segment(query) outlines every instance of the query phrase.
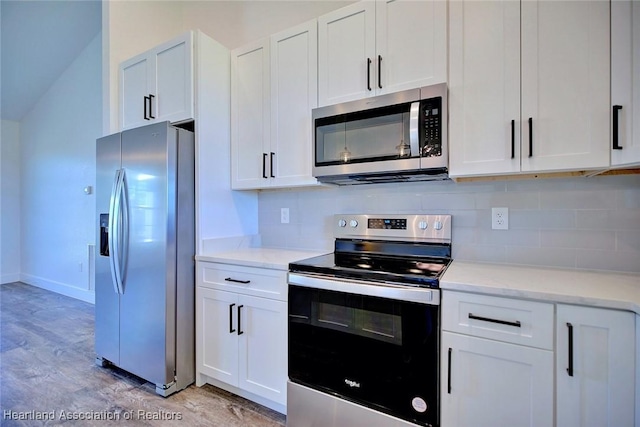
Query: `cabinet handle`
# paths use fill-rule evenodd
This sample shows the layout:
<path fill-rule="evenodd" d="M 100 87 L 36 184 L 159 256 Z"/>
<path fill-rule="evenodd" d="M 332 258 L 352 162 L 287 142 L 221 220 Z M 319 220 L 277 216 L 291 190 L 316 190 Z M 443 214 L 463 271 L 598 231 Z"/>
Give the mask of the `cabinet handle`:
<path fill-rule="evenodd" d="M 514 159 L 515 157 L 515 120 L 511 120 L 511 159 Z"/>
<path fill-rule="evenodd" d="M 229 333 L 233 333 L 237 331 L 234 329 L 233 328 L 233 308 L 235 305 L 235 303 L 229 305 Z"/>
<path fill-rule="evenodd" d="M 527 157 L 532 157 L 533 155 L 532 146 L 533 148 L 533 124 L 532 120 L 534 120 L 530 117 L 528 120 L 529 128 L 529 156 Z"/>
<path fill-rule="evenodd" d="M 241 321 L 241 310 L 243 307 L 243 305 L 239 305 L 238 308 L 238 335 L 242 335 L 244 332 L 243 330 L 242 332 Z"/>
<path fill-rule="evenodd" d="M 266 179 L 268 178 L 266 174 L 266 161 L 267 153 L 263 153 L 263 160 L 262 164 L 263 168 L 262 175 L 264 179 Z"/>
<path fill-rule="evenodd" d="M 489 318 L 475 315 L 469 312 L 468 317 L 469 319 L 478 320 L 487 322 L 500 324 L 517 327 L 521 327 L 521 322 L 519 321 L 508 321 L 496 319 Z"/>
<path fill-rule="evenodd" d="M 149 116 L 151 119 L 155 119 L 155 116 L 153 116 L 153 111 L 152 113 L 153 107 L 153 98 L 155 98 L 155 96 L 151 94 L 149 94 Z"/>
<path fill-rule="evenodd" d="M 372 62 L 370 58 L 367 58 L 367 88 L 370 92 L 372 90 L 370 80 L 370 74 L 371 64 Z"/>
<path fill-rule="evenodd" d="M 381 55 L 378 55 L 378 86 L 381 90 L 382 89 L 381 78 L 381 65 L 382 59 Z"/>
<path fill-rule="evenodd" d="M 571 323 L 567 322 L 566 324 L 568 329 L 568 365 L 567 372 L 569 376 L 573 377 L 573 373 L 574 369 L 573 368 L 573 326 Z"/>
<path fill-rule="evenodd" d="M 148 112 L 147 107 L 149 99 L 149 97 L 148 96 L 144 96 L 144 119 L 146 120 L 150 120 L 150 118 L 148 116 Z"/>
<path fill-rule="evenodd" d="M 612 127 L 613 133 L 612 137 L 613 141 L 613 146 L 611 147 L 615 150 L 620 150 L 624 148 L 619 145 L 619 128 L 618 113 L 623 107 L 620 105 L 613 105 L 613 122 Z"/>
<path fill-rule="evenodd" d="M 275 178 L 275 176 L 273 172 L 274 170 L 274 165 L 273 161 L 274 161 L 275 152 L 271 152 L 270 155 L 270 176 L 271 178 Z"/>
<path fill-rule="evenodd" d="M 224 279 L 225 281 L 239 283 L 245 284 L 249 284 L 250 282 L 250 280 L 242 280 L 234 279 L 230 277 Z"/>
<path fill-rule="evenodd" d="M 452 366 L 451 368 L 452 354 L 452 348 L 448 348 L 448 377 L 447 386 L 448 394 L 451 394 L 451 388 L 452 390 L 451 383 L 451 374 Z"/>

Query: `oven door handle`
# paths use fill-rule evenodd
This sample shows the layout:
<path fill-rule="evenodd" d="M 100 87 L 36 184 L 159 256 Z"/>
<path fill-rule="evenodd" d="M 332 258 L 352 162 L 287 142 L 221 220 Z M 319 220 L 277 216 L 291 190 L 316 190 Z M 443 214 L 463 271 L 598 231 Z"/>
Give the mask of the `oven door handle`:
<path fill-rule="evenodd" d="M 409 118 L 409 143 L 412 157 L 420 157 L 419 140 L 419 124 L 420 102 L 416 100 L 416 102 L 411 103 Z"/>
<path fill-rule="evenodd" d="M 347 280 L 336 280 L 289 272 L 288 275 L 288 283 L 292 285 L 310 288 L 341 292 L 405 301 L 414 302 L 431 305 L 440 305 L 440 290 L 438 289 L 407 286 L 387 284 L 383 285 L 366 283 Z"/>

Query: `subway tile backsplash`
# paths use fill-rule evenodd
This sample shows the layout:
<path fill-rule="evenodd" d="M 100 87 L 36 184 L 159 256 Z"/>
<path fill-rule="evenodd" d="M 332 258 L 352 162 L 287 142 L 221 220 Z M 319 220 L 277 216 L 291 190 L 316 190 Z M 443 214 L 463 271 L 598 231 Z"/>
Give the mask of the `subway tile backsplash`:
<path fill-rule="evenodd" d="M 311 188 L 262 191 L 259 196 L 259 229 L 263 246 L 331 251 L 333 246 L 333 213 L 410 213 L 451 214 L 453 218 L 453 258 L 459 260 L 594 270 L 640 272 L 640 175 L 581 178 L 495 181 L 468 183 L 455 183 L 451 181 L 370 185 L 343 187 L 326 186 Z M 491 230 L 491 207 L 509 207 L 510 230 Z M 290 224 L 280 224 L 280 210 L 283 206 L 290 209 Z"/>

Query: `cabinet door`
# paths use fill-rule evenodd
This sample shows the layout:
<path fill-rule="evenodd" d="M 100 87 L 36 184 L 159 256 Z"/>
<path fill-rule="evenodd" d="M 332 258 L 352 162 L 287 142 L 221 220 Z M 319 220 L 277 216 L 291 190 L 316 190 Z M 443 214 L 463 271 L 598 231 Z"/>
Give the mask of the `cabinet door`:
<path fill-rule="evenodd" d="M 559 1 L 521 1 L 522 16 L 522 171 L 546 171 L 609 167 L 610 82 L 610 1 L 595 0 L 587 2 Z"/>
<path fill-rule="evenodd" d="M 611 62 L 611 70 L 612 74 L 611 85 L 611 97 L 612 105 L 621 107 L 617 112 L 612 110 L 612 114 L 617 115 L 617 130 L 615 127 L 615 119 L 612 125 L 612 132 L 617 131 L 618 145 L 620 149 L 613 148 L 611 152 L 611 165 L 616 166 L 640 164 L 640 3 L 636 1 L 617 0 L 611 2 Z M 612 145 L 615 146 L 614 136 L 612 134 Z"/>
<path fill-rule="evenodd" d="M 633 313 L 621 311 L 577 306 L 557 305 L 557 344 L 556 348 L 557 384 L 557 425 L 565 427 L 578 426 L 634 426 L 635 360 L 635 319 Z"/>
<path fill-rule="evenodd" d="M 150 123 L 149 110 L 150 106 L 148 98 L 153 89 L 153 82 L 155 78 L 155 58 L 145 53 L 122 63 L 120 67 L 120 125 L 122 129 L 129 129 L 145 125 Z"/>
<path fill-rule="evenodd" d="M 376 55 L 374 59 L 376 66 L 374 85 L 378 93 L 388 93 L 440 83 L 446 82 L 447 64 L 447 2 L 436 0 L 411 1 L 403 0 L 385 0 L 376 3 Z"/>
<path fill-rule="evenodd" d="M 193 83 L 193 36 L 191 32 L 185 35 L 157 47 L 153 52 L 155 67 L 155 86 L 151 92 L 153 96 L 152 113 L 156 121 L 163 121 L 178 122 L 194 118 L 193 99 L 194 88 Z"/>
<path fill-rule="evenodd" d="M 441 383 L 441 425 L 461 427 L 526 426 L 534 427 L 553 426 L 553 352 L 549 351 L 494 341 L 447 332 L 442 332 Z"/>
<path fill-rule="evenodd" d="M 243 295 L 239 295 L 239 355 L 239 387 L 278 403 L 286 405 L 287 358 L 287 303 L 280 301 Z"/>
<path fill-rule="evenodd" d="M 270 173 L 268 169 L 270 146 L 270 79 L 269 56 L 269 39 L 262 39 L 245 47 L 234 50 L 231 54 L 231 144 L 232 166 L 232 189 L 239 189 L 261 188 L 267 186 Z"/>
<path fill-rule="evenodd" d="M 450 54 L 449 104 L 450 176 L 502 174 L 520 172 L 520 2 L 507 1 L 496 2 L 456 1 L 449 3 L 450 13 Z"/>
<path fill-rule="evenodd" d="M 271 133 L 270 166 L 274 177 L 272 185 L 279 186 L 291 186 L 317 183 L 312 176 L 313 147 L 311 110 L 317 106 L 317 21 L 313 20 L 304 24 L 271 36 Z"/>
<path fill-rule="evenodd" d="M 375 2 L 363 1 L 348 6 L 322 16 L 318 18 L 318 79 L 319 105 L 323 106 L 351 100 L 364 98 L 375 94 L 376 71 L 375 52 Z"/>
<path fill-rule="evenodd" d="M 196 335 L 199 345 L 197 358 L 198 358 L 197 368 L 199 372 L 234 386 L 238 386 L 238 294 L 205 288 L 198 286 L 196 290 Z"/>

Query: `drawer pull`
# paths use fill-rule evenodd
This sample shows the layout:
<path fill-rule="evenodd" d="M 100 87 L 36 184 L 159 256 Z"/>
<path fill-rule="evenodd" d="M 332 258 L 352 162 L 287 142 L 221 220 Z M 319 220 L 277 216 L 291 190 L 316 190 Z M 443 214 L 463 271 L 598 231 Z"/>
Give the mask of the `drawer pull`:
<path fill-rule="evenodd" d="M 507 321 L 503 320 L 495 319 L 479 316 L 477 316 L 469 312 L 468 317 L 470 319 L 477 320 L 494 323 L 500 324 L 517 327 L 521 327 L 521 322 L 519 321 Z"/>
<path fill-rule="evenodd" d="M 566 325 L 568 329 L 568 365 L 567 372 L 569 376 L 573 377 L 573 373 L 574 369 L 573 368 L 573 326 L 572 324 L 567 322 Z"/>
<path fill-rule="evenodd" d="M 242 280 L 234 279 L 230 277 L 224 279 L 225 281 L 238 283 L 245 284 L 249 284 L 250 282 L 250 280 Z"/>

